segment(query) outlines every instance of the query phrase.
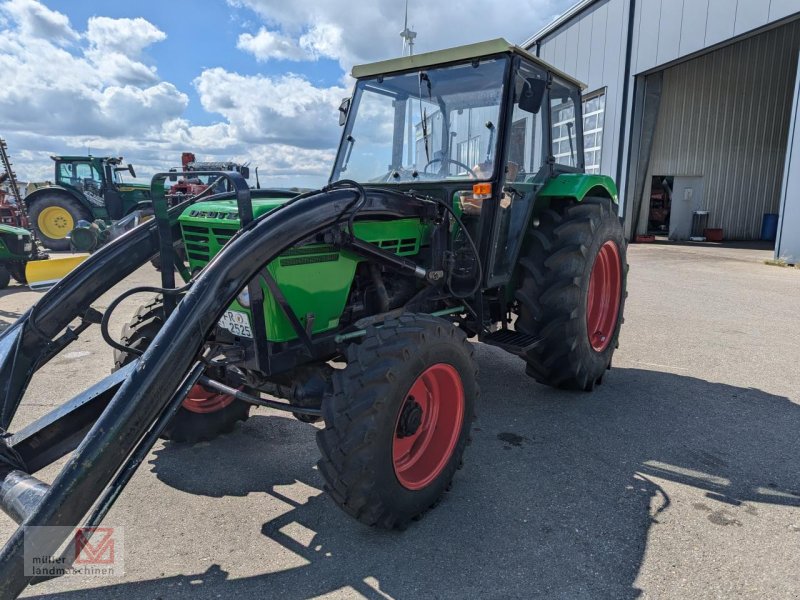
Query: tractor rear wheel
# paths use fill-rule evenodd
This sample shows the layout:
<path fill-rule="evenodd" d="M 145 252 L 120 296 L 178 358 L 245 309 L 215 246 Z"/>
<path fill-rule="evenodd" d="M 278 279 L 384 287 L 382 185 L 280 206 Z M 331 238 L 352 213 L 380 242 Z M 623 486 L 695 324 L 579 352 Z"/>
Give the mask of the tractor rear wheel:
<path fill-rule="evenodd" d="M 323 402 L 324 429 L 318 432 L 317 441 L 322 455 L 318 465 L 328 492 L 343 510 L 365 524 L 388 529 L 401 529 L 437 504 L 450 485 L 468 442 L 478 389 L 474 350 L 463 332 L 445 320 L 425 315 L 408 315 L 368 328 L 366 336 L 346 349 L 346 369 L 336 371 L 333 376 L 334 394 Z"/>
<path fill-rule="evenodd" d="M 250 404 L 237 399 L 233 396 L 207 389 L 198 384 L 193 387 L 173 418 L 163 431 L 161 437 L 177 442 L 191 443 L 209 440 L 233 430 L 237 421 L 245 421 L 249 416 Z M 121 343 L 125 346 L 142 352 L 148 347 L 161 328 L 164 322 L 164 312 L 162 299 L 159 295 L 150 303 L 140 306 L 130 322 L 122 330 Z M 120 368 L 135 358 L 137 354 L 115 350 L 115 370 Z"/>
<path fill-rule="evenodd" d="M 71 232 L 80 220 L 92 221 L 92 215 L 77 199 L 61 194 L 48 194 L 33 200 L 30 206 L 30 218 L 37 235 L 45 247 L 57 251 L 70 251 L 70 241 L 66 236 Z"/>
<path fill-rule="evenodd" d="M 579 203 L 571 202 L 544 210 L 539 217 L 539 225 L 529 234 L 527 254 L 520 260 L 520 286 L 516 293 L 519 309 L 515 329 L 544 339 L 526 355 L 527 373 L 541 383 L 558 388 L 591 391 L 610 367 L 623 319 L 627 278 L 626 245 L 621 224 L 610 198 L 590 197 Z"/>

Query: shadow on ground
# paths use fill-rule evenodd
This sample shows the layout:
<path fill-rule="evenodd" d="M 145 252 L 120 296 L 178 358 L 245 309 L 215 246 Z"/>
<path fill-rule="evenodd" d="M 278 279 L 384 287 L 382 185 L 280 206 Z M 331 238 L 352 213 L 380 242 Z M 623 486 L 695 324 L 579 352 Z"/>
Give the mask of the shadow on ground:
<path fill-rule="evenodd" d="M 262 533 L 308 561 L 304 566 L 252 577 L 229 579 L 223 561 L 202 572 L 47 596 L 55 598 L 169 598 L 260 597 L 307 598 L 349 586 L 369 598 L 383 597 L 367 581 L 378 580 L 381 592 L 397 597 L 487 597 L 635 598 L 640 594 L 634 583 L 643 559 L 648 533 L 671 502 L 654 476 L 702 489 L 708 501 L 695 504 L 699 516 L 720 527 L 737 527 L 729 507 L 754 502 L 800 506 L 800 476 L 795 463 L 800 451 L 800 407 L 784 397 L 685 376 L 635 369 L 615 369 L 598 392 L 588 395 L 557 392 L 509 375 L 507 358 L 485 346 L 481 349 L 483 399 L 473 442 L 450 496 L 435 510 L 402 534 L 370 530 L 348 519 L 324 493 L 300 505 L 277 492 L 273 487 L 299 480 L 319 489 L 322 482 L 313 467 L 316 457 L 311 426 L 281 417 L 256 416 L 236 433 L 208 446 L 164 447 L 150 465 L 160 481 L 190 493 L 215 497 L 265 491 L 295 508 L 263 525 Z M 310 545 L 301 544 L 285 533 L 295 522 L 315 533 Z M 169 544 L 157 544 L 154 551 L 170 553 Z"/>
<path fill-rule="evenodd" d="M 23 290 L 27 289 L 20 286 L 16 288 L 10 288 L 0 291 L 0 333 L 12 325 L 21 315 L 21 313 L 3 308 L 3 298 L 14 293 L 18 290 L 16 289 Z"/>

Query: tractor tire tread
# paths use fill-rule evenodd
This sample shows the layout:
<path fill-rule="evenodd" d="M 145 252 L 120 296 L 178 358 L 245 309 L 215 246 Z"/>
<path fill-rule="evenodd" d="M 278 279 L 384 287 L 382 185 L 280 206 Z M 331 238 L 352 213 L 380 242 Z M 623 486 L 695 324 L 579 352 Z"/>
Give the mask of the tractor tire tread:
<path fill-rule="evenodd" d="M 414 358 L 414 344 L 422 345 L 431 342 L 443 342 L 458 347 L 471 366 L 474 390 L 477 398 L 477 364 L 474 359 L 474 348 L 463 331 L 444 320 L 426 315 L 404 315 L 385 322 L 379 327 L 371 326 L 362 340 L 347 347 L 345 354 L 347 368 L 335 372 L 333 380 L 333 394 L 322 406 L 326 427 L 317 433 L 317 442 L 322 455 L 317 465 L 327 490 L 335 502 L 348 514 L 365 524 L 386 529 L 404 529 L 411 521 L 419 518 L 439 502 L 439 496 L 412 513 L 403 513 L 390 506 L 384 493 L 377 488 L 373 468 L 379 419 L 388 409 L 389 391 L 395 387 L 399 370 Z M 469 435 L 467 427 L 467 436 L 457 446 L 451 459 L 458 467 Z M 454 472 L 455 467 L 447 473 L 445 488 L 449 489 Z M 470 409 L 463 419 L 472 421 L 474 411 Z M 469 400 L 465 407 L 475 406 Z"/>
<path fill-rule="evenodd" d="M 582 202 L 565 204 L 541 211 L 538 227 L 526 236 L 527 250 L 520 260 L 520 285 L 514 294 L 520 311 L 515 326 L 521 332 L 543 338 L 543 342 L 526 355 L 526 373 L 540 383 L 559 388 L 590 391 L 601 382 L 603 373 L 610 367 L 613 352 L 617 347 L 625 300 L 627 275 L 626 248 L 620 222 L 609 198 L 587 197 Z M 581 338 L 585 334 L 585 297 L 591 265 L 599 235 L 617 242 L 622 262 L 622 292 L 614 338 L 600 355 L 594 356 L 588 342 Z"/>

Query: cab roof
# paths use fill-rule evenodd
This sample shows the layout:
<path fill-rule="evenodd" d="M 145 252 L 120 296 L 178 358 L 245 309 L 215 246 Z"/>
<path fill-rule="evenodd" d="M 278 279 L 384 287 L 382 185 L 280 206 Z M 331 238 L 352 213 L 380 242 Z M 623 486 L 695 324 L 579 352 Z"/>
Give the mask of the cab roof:
<path fill-rule="evenodd" d="M 352 76 L 357 79 L 433 66 L 447 63 L 458 62 L 481 57 L 503 53 L 510 53 L 519 55 L 568 81 L 581 89 L 585 89 L 586 85 L 549 64 L 520 47 L 501 38 L 399 58 L 361 65 L 354 66 L 352 70 Z"/>
<path fill-rule="evenodd" d="M 87 161 L 96 160 L 112 162 L 122 162 L 122 157 L 95 156 L 89 155 L 54 155 L 49 158 L 55 161 Z"/>

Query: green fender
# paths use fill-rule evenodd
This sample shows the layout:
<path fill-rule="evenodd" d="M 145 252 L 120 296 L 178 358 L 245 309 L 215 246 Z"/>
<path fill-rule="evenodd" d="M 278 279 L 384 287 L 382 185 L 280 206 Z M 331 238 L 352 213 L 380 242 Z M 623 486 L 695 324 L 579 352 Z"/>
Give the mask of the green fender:
<path fill-rule="evenodd" d="M 57 185 L 48 185 L 46 186 L 37 188 L 26 196 L 24 200 L 27 206 L 30 208 L 31 204 L 40 197 L 49 193 L 55 193 L 72 197 L 89 210 L 93 215 L 97 209 L 86 199 L 86 197 L 75 190 L 68 187 Z"/>
<path fill-rule="evenodd" d="M 578 201 L 582 201 L 587 196 L 601 196 L 610 198 L 614 203 L 618 205 L 618 192 L 615 182 L 610 177 L 603 175 L 595 175 L 580 173 L 571 173 L 569 174 L 561 174 L 547 182 L 538 194 L 538 198 L 573 198 Z"/>

